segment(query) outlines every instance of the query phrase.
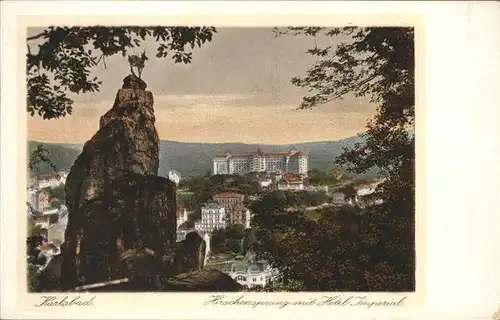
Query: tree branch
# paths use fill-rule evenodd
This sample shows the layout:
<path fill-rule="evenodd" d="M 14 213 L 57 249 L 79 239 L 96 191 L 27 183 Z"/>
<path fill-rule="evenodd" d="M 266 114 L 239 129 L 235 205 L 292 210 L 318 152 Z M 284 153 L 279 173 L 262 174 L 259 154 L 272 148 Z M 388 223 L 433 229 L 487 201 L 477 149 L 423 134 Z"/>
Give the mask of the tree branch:
<path fill-rule="evenodd" d="M 101 55 L 97 61 L 95 65 L 98 65 L 101 60 L 103 60 L 103 63 L 106 70 L 107 68 L 105 60 L 105 56 L 104 53 L 102 54 Z"/>
<path fill-rule="evenodd" d="M 30 41 L 38 39 L 46 35 L 47 35 L 47 31 L 46 30 L 44 31 L 43 32 L 36 35 L 35 36 L 27 37 L 27 41 Z"/>

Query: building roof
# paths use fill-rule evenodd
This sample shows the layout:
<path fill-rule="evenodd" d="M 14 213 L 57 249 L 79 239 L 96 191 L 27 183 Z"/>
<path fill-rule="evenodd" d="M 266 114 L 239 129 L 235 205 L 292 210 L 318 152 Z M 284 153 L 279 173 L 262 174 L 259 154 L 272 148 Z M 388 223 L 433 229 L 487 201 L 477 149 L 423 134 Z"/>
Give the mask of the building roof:
<path fill-rule="evenodd" d="M 215 201 L 210 201 L 212 202 L 208 202 L 203 205 L 203 208 L 212 208 L 210 209 L 222 208 L 220 204 L 219 203 Z"/>
<path fill-rule="evenodd" d="M 266 153 L 265 156 L 273 157 L 274 156 L 285 156 L 290 155 L 290 153 L 286 153 L 286 152 L 284 153 Z"/>
<path fill-rule="evenodd" d="M 253 156 L 255 154 L 232 154 L 228 156 L 231 158 L 248 158 Z"/>
<path fill-rule="evenodd" d="M 342 196 L 342 197 L 346 195 L 341 191 L 335 191 L 331 193 L 332 198 L 334 196 Z"/>
<path fill-rule="evenodd" d="M 57 214 L 59 213 L 59 209 L 57 208 L 52 208 L 47 210 L 46 210 L 42 212 L 42 215 L 52 215 Z"/>
<path fill-rule="evenodd" d="M 238 193 L 232 192 L 223 192 L 218 194 L 217 194 L 212 197 L 215 198 L 225 198 L 236 197 L 240 197 L 244 195 Z"/>
<path fill-rule="evenodd" d="M 281 179 L 280 182 L 291 183 L 301 183 L 303 182 L 303 178 L 299 175 L 294 173 L 287 173 L 283 174 Z"/>
<path fill-rule="evenodd" d="M 49 196 L 49 193 L 47 189 L 40 189 L 36 191 L 36 196 L 38 197 L 42 195 L 47 196 Z"/>
<path fill-rule="evenodd" d="M 247 267 L 246 263 L 244 261 L 240 260 L 236 260 L 233 264 L 232 268 L 234 271 L 235 272 L 239 272 L 246 271 Z"/>
<path fill-rule="evenodd" d="M 256 264 L 250 264 L 247 268 L 248 272 L 261 272 L 262 270 L 260 266 Z"/>
<path fill-rule="evenodd" d="M 292 155 L 293 156 L 306 156 L 306 154 L 300 151 L 297 152 Z"/>
<path fill-rule="evenodd" d="M 305 153 L 301 152 L 302 151 L 295 152 L 291 149 L 290 152 L 273 152 L 269 153 L 263 152 L 259 147 L 256 152 L 251 153 L 237 154 L 231 154 L 229 153 L 225 155 L 216 155 L 213 159 L 218 159 L 230 157 L 231 158 L 247 158 L 255 156 L 268 157 L 273 157 L 296 156 L 294 155 L 301 156 L 305 156 Z"/>
<path fill-rule="evenodd" d="M 38 176 L 38 180 L 43 180 L 60 179 L 61 177 L 62 176 L 58 173 L 48 173 L 50 174 L 45 174 Z"/>

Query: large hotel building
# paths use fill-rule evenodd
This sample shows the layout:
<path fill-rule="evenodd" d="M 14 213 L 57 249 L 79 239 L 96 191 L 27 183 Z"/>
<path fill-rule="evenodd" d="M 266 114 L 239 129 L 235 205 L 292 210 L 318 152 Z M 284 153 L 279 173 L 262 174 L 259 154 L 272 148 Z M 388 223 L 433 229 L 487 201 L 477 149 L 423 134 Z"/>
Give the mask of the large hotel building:
<path fill-rule="evenodd" d="M 297 173 L 307 177 L 308 167 L 308 159 L 307 155 L 293 148 L 288 153 L 263 153 L 259 148 L 255 153 L 245 154 L 231 154 L 229 153 L 224 156 L 218 156 L 212 159 L 212 170 L 214 175 L 219 174 L 240 174 L 252 172 L 288 172 Z"/>

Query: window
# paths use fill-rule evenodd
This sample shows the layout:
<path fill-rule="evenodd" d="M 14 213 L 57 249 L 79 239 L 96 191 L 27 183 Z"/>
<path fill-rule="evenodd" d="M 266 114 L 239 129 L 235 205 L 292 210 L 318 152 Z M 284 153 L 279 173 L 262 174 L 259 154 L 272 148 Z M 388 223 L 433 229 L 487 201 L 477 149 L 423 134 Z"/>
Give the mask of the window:
<path fill-rule="evenodd" d="M 254 282 L 256 282 L 256 278 L 254 276 L 253 281 Z"/>

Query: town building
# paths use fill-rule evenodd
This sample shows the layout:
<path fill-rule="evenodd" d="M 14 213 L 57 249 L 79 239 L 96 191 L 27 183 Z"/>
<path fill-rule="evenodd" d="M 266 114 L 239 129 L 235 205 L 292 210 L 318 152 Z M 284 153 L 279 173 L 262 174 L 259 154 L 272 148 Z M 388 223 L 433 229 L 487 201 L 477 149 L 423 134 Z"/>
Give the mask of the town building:
<path fill-rule="evenodd" d="M 32 216 L 35 225 L 40 227 L 46 229 L 50 226 L 52 219 L 56 219 L 57 214 L 58 210 L 57 208 L 53 208 L 53 209 L 43 211 L 41 214 L 36 215 Z"/>
<path fill-rule="evenodd" d="M 225 229 L 227 224 L 227 220 L 225 208 L 217 202 L 213 201 L 207 203 L 201 207 L 201 219 L 195 222 L 195 230 L 201 232 L 207 233 L 211 233 L 217 229 Z"/>
<path fill-rule="evenodd" d="M 59 172 L 57 173 L 53 173 L 49 174 L 41 175 L 37 177 L 37 183 L 39 188 L 54 188 L 60 186 L 61 184 L 65 184 L 68 174 L 67 172 Z"/>
<path fill-rule="evenodd" d="M 51 208 L 51 199 L 50 195 L 48 191 L 44 189 L 40 190 L 38 190 L 35 195 L 35 202 L 34 209 L 39 211 L 43 211 L 47 209 Z"/>
<path fill-rule="evenodd" d="M 268 188 L 272 186 L 272 178 L 270 177 L 266 178 L 263 178 L 258 180 L 260 188 Z"/>
<path fill-rule="evenodd" d="M 269 264 L 264 260 L 260 260 L 254 263 L 248 263 L 243 260 L 238 260 L 234 262 L 230 272 L 229 273 L 230 276 L 241 285 L 249 288 L 257 286 L 265 286 L 273 280 L 277 278 L 279 274 L 275 269 L 271 268 Z"/>
<path fill-rule="evenodd" d="M 303 178 L 301 175 L 290 173 L 286 173 L 281 176 L 280 180 L 278 180 L 277 185 L 277 189 L 280 190 L 285 190 L 298 191 L 303 190 L 305 189 L 304 185 Z"/>
<path fill-rule="evenodd" d="M 339 207 L 349 204 L 351 204 L 350 199 L 348 202 L 344 193 L 342 192 L 333 192 L 331 195 L 333 205 Z"/>
<path fill-rule="evenodd" d="M 50 226 L 58 221 L 60 217 L 64 216 L 67 212 L 67 207 L 63 205 L 62 205 L 58 208 L 52 208 L 42 211 L 40 214 L 32 215 L 32 218 L 35 224 L 43 228 L 48 229 Z"/>
<path fill-rule="evenodd" d="M 27 190 L 27 202 L 31 209 L 36 210 L 37 202 L 37 197 L 38 189 L 29 187 Z"/>
<path fill-rule="evenodd" d="M 213 200 L 219 203 L 225 210 L 229 225 L 230 224 L 241 224 L 246 228 L 250 228 L 250 218 L 251 220 L 250 210 L 244 207 L 244 195 L 242 194 L 231 192 L 223 192 L 213 196 Z"/>
<path fill-rule="evenodd" d="M 334 192 L 331 194 L 332 200 L 332 204 L 335 206 L 341 206 L 346 205 L 357 206 L 363 208 L 369 205 L 379 204 L 383 203 L 381 199 L 377 199 L 374 194 L 378 185 L 384 181 L 384 178 L 379 180 L 367 180 L 354 182 L 352 186 L 356 192 L 356 194 L 353 199 L 348 199 L 343 192 L 339 191 Z"/>
<path fill-rule="evenodd" d="M 254 172 L 292 172 L 307 176 L 308 168 L 308 156 L 305 154 L 293 148 L 288 152 L 284 153 L 263 153 L 260 148 L 255 153 L 241 154 L 234 154 L 228 153 L 222 156 L 218 156 L 212 159 L 212 171 L 214 175 L 223 174 L 242 174 Z"/>

